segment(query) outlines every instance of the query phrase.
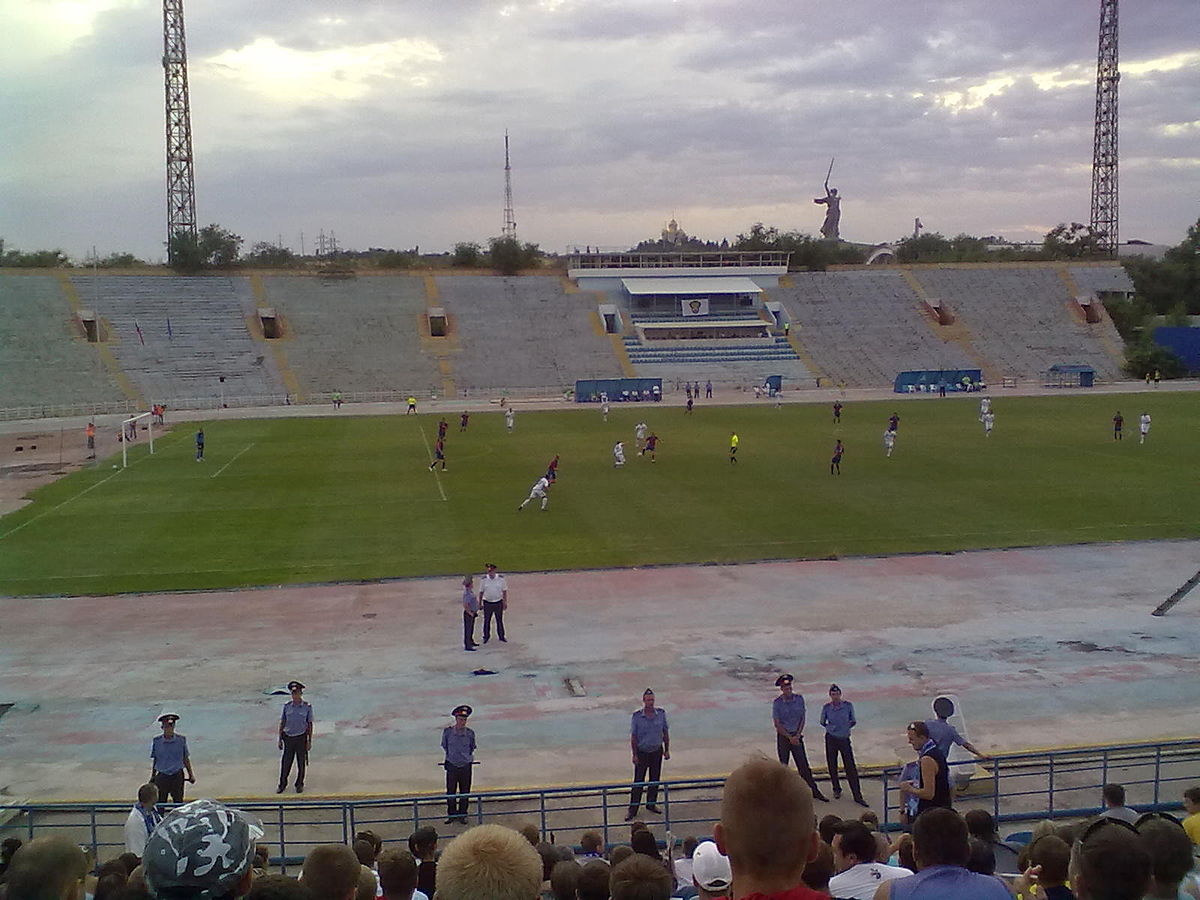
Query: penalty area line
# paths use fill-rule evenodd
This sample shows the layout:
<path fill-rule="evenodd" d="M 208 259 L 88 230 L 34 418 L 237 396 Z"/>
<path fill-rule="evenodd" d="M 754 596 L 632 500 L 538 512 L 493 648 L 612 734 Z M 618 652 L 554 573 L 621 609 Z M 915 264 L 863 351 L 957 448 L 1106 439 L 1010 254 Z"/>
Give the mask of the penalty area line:
<path fill-rule="evenodd" d="M 56 511 L 93 490 L 99 487 L 121 474 L 124 469 L 120 469 L 116 472 L 111 474 L 75 495 L 6 532 L 0 535 L 0 540 L 18 532 L 27 526 Z"/>
<path fill-rule="evenodd" d="M 216 472 L 210 477 L 215 478 L 221 474 L 243 454 L 256 445 L 256 442 L 252 442 L 241 450 Z"/>
<path fill-rule="evenodd" d="M 430 470 L 434 475 L 439 492 L 442 501 L 447 501 L 448 499 L 442 486 L 439 474 L 435 468 L 431 466 Z M 418 424 L 418 429 L 427 453 L 433 463 L 433 454 L 422 427 Z"/>

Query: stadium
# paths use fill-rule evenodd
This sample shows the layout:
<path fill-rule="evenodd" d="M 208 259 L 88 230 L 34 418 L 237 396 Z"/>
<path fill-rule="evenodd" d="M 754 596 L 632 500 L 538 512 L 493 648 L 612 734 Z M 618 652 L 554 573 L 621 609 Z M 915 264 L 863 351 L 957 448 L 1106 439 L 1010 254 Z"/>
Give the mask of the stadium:
<path fill-rule="evenodd" d="M 570 845 L 585 828 L 621 844 L 630 792 L 629 717 L 649 687 L 672 721 L 660 812 L 645 816 L 663 841 L 711 831 L 726 773 L 776 743 L 767 709 L 785 672 L 808 702 L 808 753 L 818 785 L 830 786 L 816 715 L 831 684 L 855 704 L 854 744 L 866 802 L 890 830 L 901 827 L 900 769 L 912 756 L 904 725 L 933 716 L 934 699 L 951 699 L 954 724 L 987 758 L 955 750 L 956 809 L 984 809 L 1019 834 L 1041 819 L 1079 820 L 1099 811 L 1101 786 L 1121 782 L 1138 811 L 1174 811 L 1197 775 L 1200 637 L 1195 604 L 1200 537 L 1193 437 L 1200 422 L 1195 379 L 1132 379 L 1109 304 L 1129 303 L 1137 292 L 1116 258 L 915 264 L 875 252 L 876 262 L 799 271 L 785 250 L 588 248 L 511 276 L 476 269 L 236 268 L 185 275 L 166 267 L 0 268 L 0 791 L 0 838 L 64 834 L 105 858 L 115 855 L 162 715 L 177 715 L 197 772 L 186 796 L 230 800 L 264 819 L 273 864 L 289 870 L 315 845 L 347 841 L 367 826 L 390 843 L 435 822 L 445 839 L 480 823 L 531 824 Z M 305 796 L 277 795 L 279 708 L 296 679 L 315 711 Z M 507 635 L 464 651 L 462 581 L 495 564 L 508 582 Z M 480 742 L 467 816 L 447 818 L 440 736 L 462 703 Z M 851 798 L 835 797 L 816 812 L 857 816 Z"/>

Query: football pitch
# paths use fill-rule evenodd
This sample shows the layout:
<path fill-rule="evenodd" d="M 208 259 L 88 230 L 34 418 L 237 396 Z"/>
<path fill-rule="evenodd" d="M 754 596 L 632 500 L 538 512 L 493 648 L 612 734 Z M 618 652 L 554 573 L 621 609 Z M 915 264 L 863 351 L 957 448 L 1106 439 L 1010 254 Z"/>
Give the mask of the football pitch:
<path fill-rule="evenodd" d="M 428 470 L 440 415 L 355 416 L 349 408 L 323 418 L 205 421 L 206 461 L 194 461 L 194 423 L 175 423 L 150 456 L 144 442 L 130 449 L 130 468 L 112 468 L 119 455 L 35 491 L 29 506 L 0 519 L 0 595 L 107 594 L 462 574 L 493 560 L 508 572 L 865 555 L 1200 536 L 1200 487 L 1195 469 L 1200 394 L 1162 393 L 995 398 L 995 431 L 985 438 L 976 397 L 848 403 L 836 427 L 827 404 L 704 406 L 689 416 L 676 404 L 615 404 L 605 423 L 597 406 L 549 412 L 519 411 L 510 434 L 499 411 L 473 412 L 468 431 L 460 434 L 458 413 L 448 413 L 447 472 Z M 547 512 L 518 506 L 556 453 L 562 458 Z M 637 455 L 633 426 L 643 419 L 660 438 L 657 463 Z M 881 436 L 893 409 L 902 417 L 894 455 L 886 459 Z M 1139 446 L 1137 418 L 1144 407 L 1154 416 L 1150 439 Z M 837 438 L 846 444 L 840 477 L 828 471 Z M 1125 416 L 1124 441 L 1113 441 L 1111 419 L 1118 408 Z M 614 469 L 611 447 L 624 440 L 627 464 Z M 730 432 L 740 436 L 736 465 L 728 462 Z"/>

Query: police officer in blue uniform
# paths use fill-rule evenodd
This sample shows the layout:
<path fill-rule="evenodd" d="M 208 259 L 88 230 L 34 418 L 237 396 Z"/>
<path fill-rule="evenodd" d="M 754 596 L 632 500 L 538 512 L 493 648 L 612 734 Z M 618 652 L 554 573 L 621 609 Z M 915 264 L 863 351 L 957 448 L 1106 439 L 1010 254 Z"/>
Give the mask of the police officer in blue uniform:
<path fill-rule="evenodd" d="M 442 734 L 441 746 L 445 753 L 444 767 L 446 771 L 447 825 L 456 822 L 467 824 L 468 801 L 466 796 L 471 790 L 473 755 L 477 745 L 474 731 L 467 726 L 467 720 L 473 711 L 471 706 L 463 704 L 453 709 L 454 725 L 445 727 Z"/>
<path fill-rule="evenodd" d="M 158 717 L 163 733 L 153 739 L 151 752 L 152 768 L 150 780 L 158 788 L 160 800 L 165 803 L 168 799 L 177 804 L 183 802 L 185 771 L 187 781 L 194 784 L 195 778 L 190 759 L 186 737 L 175 732 L 175 726 L 180 717 L 172 712 Z"/>
<path fill-rule="evenodd" d="M 277 794 L 286 789 L 294 760 L 297 764 L 296 793 L 303 793 L 306 772 L 313 731 L 313 710 L 311 704 L 303 700 L 302 694 L 306 685 L 294 680 L 287 684 L 292 699 L 283 706 L 280 720 L 278 748 L 283 751 Z"/>

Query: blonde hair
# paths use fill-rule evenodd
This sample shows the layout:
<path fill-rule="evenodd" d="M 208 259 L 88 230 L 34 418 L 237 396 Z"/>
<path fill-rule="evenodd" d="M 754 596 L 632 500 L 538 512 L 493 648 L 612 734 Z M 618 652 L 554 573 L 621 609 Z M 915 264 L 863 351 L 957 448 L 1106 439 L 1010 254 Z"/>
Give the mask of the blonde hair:
<path fill-rule="evenodd" d="M 498 825 L 489 824 L 471 828 L 459 835 L 447 846 L 438 863 L 437 876 L 437 900 L 478 900 L 485 897 L 489 900 L 529 900 L 539 895 L 542 881 L 542 863 L 540 857 L 527 840 L 515 831 Z"/>
<path fill-rule="evenodd" d="M 722 840 L 736 880 L 739 871 L 764 876 L 799 874 L 807 862 L 807 846 L 815 830 L 812 795 L 796 771 L 764 757 L 759 757 L 739 767 L 726 780 L 721 802 Z"/>

